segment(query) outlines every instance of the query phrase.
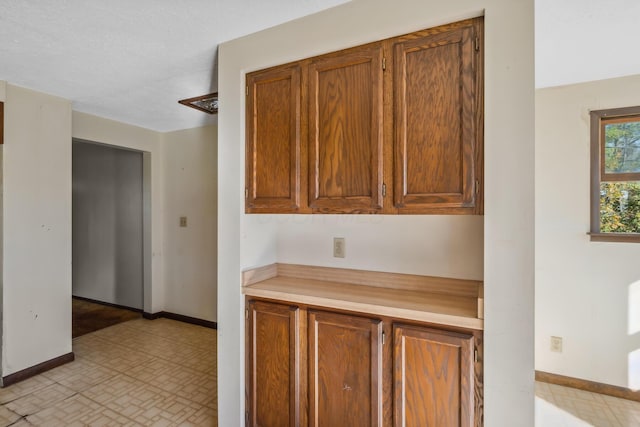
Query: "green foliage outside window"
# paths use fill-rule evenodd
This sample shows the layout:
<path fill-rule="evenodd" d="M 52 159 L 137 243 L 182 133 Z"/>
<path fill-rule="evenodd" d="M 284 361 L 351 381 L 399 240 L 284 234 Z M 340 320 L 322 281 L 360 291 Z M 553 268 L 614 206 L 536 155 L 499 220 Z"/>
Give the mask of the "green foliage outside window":
<path fill-rule="evenodd" d="M 600 185 L 600 232 L 640 233 L 640 181 L 603 181 Z M 629 121 L 629 122 L 605 124 L 605 173 L 635 173 L 640 172 L 640 121 Z"/>
<path fill-rule="evenodd" d="M 605 125 L 605 173 L 631 173 L 640 172 L 640 121 L 630 121 L 632 122 L 614 123 Z"/>
<path fill-rule="evenodd" d="M 640 233 L 640 182 L 601 182 L 600 203 L 600 232 L 606 232 L 629 233 Z"/>

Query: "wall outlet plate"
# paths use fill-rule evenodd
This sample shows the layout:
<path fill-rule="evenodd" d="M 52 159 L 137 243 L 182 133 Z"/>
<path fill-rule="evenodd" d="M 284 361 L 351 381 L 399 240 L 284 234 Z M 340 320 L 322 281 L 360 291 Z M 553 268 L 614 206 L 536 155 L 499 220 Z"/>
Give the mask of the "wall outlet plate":
<path fill-rule="evenodd" d="M 550 350 L 553 352 L 562 353 L 563 343 L 563 337 L 551 336 L 550 341 Z"/>
<path fill-rule="evenodd" d="M 187 217 L 185 216 L 181 216 L 179 220 L 180 227 L 187 227 Z"/>
<path fill-rule="evenodd" d="M 336 257 L 341 258 L 345 258 L 345 239 L 341 237 L 334 237 L 333 242 L 333 256 Z"/>

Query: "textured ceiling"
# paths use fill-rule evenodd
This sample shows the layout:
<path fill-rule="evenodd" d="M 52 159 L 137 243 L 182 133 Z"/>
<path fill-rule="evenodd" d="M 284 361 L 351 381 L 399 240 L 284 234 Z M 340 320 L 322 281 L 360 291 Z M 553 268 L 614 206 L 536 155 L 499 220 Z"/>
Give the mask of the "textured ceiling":
<path fill-rule="evenodd" d="M 216 117 L 178 104 L 177 100 L 215 92 L 217 87 L 216 47 L 220 43 L 346 2 L 345 0 L 37 0 L 0 0 L 0 80 L 71 100 L 75 110 L 132 124 L 159 131 L 168 131 L 196 127 L 215 122 Z"/>
<path fill-rule="evenodd" d="M 343 3 L 348 0 L 19 0 L 0 0 L 0 80 L 70 99 L 77 110 L 159 131 L 167 131 L 195 127 L 215 122 L 216 117 L 178 104 L 177 100 L 211 93 L 217 89 L 216 46 L 220 43 Z M 637 24 L 640 20 L 640 0 L 536 0 L 536 87 L 546 87 L 640 73 L 640 57 L 637 53 Z"/>

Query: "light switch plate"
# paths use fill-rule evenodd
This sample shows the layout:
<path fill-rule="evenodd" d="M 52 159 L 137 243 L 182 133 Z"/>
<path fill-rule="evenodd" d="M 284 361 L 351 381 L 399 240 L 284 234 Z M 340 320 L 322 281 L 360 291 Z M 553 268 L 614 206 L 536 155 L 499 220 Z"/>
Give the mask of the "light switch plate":
<path fill-rule="evenodd" d="M 333 256 L 336 257 L 341 258 L 345 258 L 345 239 L 341 237 L 334 237 L 333 242 Z"/>

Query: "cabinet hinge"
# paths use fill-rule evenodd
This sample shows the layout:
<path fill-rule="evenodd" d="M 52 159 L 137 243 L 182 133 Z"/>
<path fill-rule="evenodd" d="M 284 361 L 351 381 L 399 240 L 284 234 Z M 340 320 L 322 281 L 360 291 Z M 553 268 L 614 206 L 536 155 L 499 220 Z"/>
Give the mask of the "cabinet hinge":
<path fill-rule="evenodd" d="M 248 198 L 248 188 L 245 188 L 245 198 Z"/>
<path fill-rule="evenodd" d="M 477 349 L 474 349 L 474 362 L 477 363 L 478 361 L 478 353 Z"/>
<path fill-rule="evenodd" d="M 382 186 L 382 197 L 386 197 L 386 184 L 383 183 Z"/>
<path fill-rule="evenodd" d="M 249 318 L 249 313 L 248 309 L 245 309 L 245 319 L 248 320 Z"/>
<path fill-rule="evenodd" d="M 476 36 L 474 39 L 474 48 L 477 53 L 480 49 L 480 42 L 479 37 Z"/>
<path fill-rule="evenodd" d="M 382 67 L 383 71 L 386 70 L 386 57 L 383 57 L 382 60 Z"/>
<path fill-rule="evenodd" d="M 248 96 L 248 85 L 244 88 L 246 89 L 245 92 L 246 96 Z"/>
<path fill-rule="evenodd" d="M 476 180 L 475 183 L 475 190 L 476 196 L 479 192 L 479 180 Z"/>
<path fill-rule="evenodd" d="M 382 338 L 381 336 L 382 340 L 382 343 L 384 346 L 385 342 L 385 332 L 382 332 Z"/>

